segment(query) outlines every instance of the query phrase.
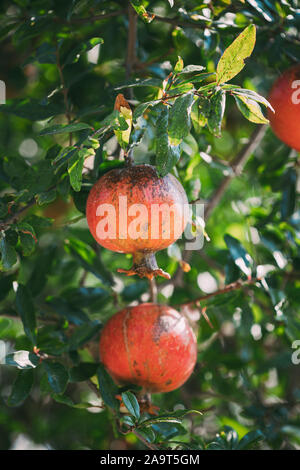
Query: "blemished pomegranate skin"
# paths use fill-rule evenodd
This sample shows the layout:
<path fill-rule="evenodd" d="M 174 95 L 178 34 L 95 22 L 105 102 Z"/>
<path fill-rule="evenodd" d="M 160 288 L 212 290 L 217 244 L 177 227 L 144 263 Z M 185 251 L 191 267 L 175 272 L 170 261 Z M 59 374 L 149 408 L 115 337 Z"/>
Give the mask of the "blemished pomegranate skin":
<path fill-rule="evenodd" d="M 168 306 L 151 303 L 146 303 L 132 307 L 128 307 L 112 316 L 103 328 L 100 339 L 100 359 L 114 380 L 120 384 L 136 384 L 143 387 L 143 391 L 152 393 L 167 392 L 177 389 L 190 377 L 196 364 L 197 356 L 197 342 L 196 337 L 186 318 L 174 309 Z"/>
<path fill-rule="evenodd" d="M 155 275 L 162 275 L 169 278 L 169 275 L 158 268 L 153 253 L 167 247 L 178 239 L 182 234 L 187 223 L 187 214 L 188 202 L 186 194 L 181 184 L 173 175 L 169 174 L 161 178 L 153 166 L 144 164 L 126 167 L 121 169 L 114 169 L 103 175 L 93 186 L 88 197 L 86 209 L 87 222 L 92 235 L 99 244 L 108 249 L 116 252 L 133 254 L 133 269 L 128 271 L 128 275 L 137 274 L 141 277 L 145 276 L 151 278 Z M 168 214 L 162 210 L 157 217 L 153 215 L 153 207 L 171 209 Z M 108 228 L 113 229 L 107 236 Z"/>
<path fill-rule="evenodd" d="M 275 114 L 269 108 L 268 112 L 268 116 L 272 128 L 277 137 L 290 147 L 300 151 L 300 64 L 298 64 L 285 71 L 275 82 L 270 92 L 269 101 L 275 110 Z"/>

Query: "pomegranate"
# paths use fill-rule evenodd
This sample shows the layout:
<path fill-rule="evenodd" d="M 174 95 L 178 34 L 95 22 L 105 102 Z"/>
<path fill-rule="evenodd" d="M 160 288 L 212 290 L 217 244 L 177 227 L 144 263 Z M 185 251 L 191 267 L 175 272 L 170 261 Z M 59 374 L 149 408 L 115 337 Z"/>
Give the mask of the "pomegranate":
<path fill-rule="evenodd" d="M 275 115 L 271 110 L 268 111 L 268 115 L 272 129 L 279 139 L 280 139 L 289 146 L 299 151 L 300 151 L 300 64 L 298 64 L 285 71 L 275 82 L 270 93 L 269 100 L 275 111 Z"/>
<path fill-rule="evenodd" d="M 152 276 L 161 275 L 169 280 L 170 276 L 158 267 L 155 257 L 155 252 L 166 248 L 182 235 L 188 219 L 188 200 L 182 185 L 173 175 L 169 174 L 160 178 L 156 169 L 150 165 L 136 165 L 110 171 L 103 175 L 93 186 L 88 197 L 86 209 L 87 220 L 91 233 L 99 244 L 110 250 L 122 253 L 129 253 L 133 255 L 133 267 L 129 270 L 118 269 L 119 272 L 124 272 L 128 275 L 136 274 L 142 277 L 154 278 Z"/>
<path fill-rule="evenodd" d="M 184 316 L 169 306 L 150 303 L 146 303 L 132 307 L 128 307 L 112 316 L 103 328 L 100 340 L 100 358 L 107 370 L 116 382 L 136 384 L 143 387 L 143 392 L 168 392 L 181 386 L 190 376 L 194 368 L 197 357 L 197 343 L 195 335 Z"/>

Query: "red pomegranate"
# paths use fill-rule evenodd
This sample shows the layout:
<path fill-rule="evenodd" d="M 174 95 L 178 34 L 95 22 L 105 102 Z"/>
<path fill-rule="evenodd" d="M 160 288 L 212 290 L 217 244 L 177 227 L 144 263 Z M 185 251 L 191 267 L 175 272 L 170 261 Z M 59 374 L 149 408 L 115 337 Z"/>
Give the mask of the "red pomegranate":
<path fill-rule="evenodd" d="M 300 151 L 300 64 L 298 64 L 285 71 L 275 82 L 270 93 L 269 100 L 275 111 L 275 114 L 270 110 L 268 111 L 268 115 L 272 129 L 279 139 L 280 139 L 289 146 L 299 151 Z"/>
<path fill-rule="evenodd" d="M 100 358 L 106 368 L 117 383 L 130 383 L 142 386 L 144 392 L 168 392 L 178 388 L 189 378 L 194 368 L 197 357 L 197 341 L 194 333 L 184 316 L 169 306 L 150 303 L 147 303 L 132 307 L 128 307 L 112 316 L 103 328 L 100 340 Z"/>
<path fill-rule="evenodd" d="M 170 279 L 170 275 L 158 268 L 154 253 L 167 247 L 182 235 L 188 219 L 188 200 L 182 185 L 173 175 L 169 174 L 160 178 L 156 169 L 150 165 L 137 165 L 109 171 L 100 178 L 91 189 L 87 202 L 86 213 L 88 225 L 93 236 L 99 244 L 110 250 L 122 253 L 131 253 L 133 257 L 133 268 L 127 271 L 121 269 L 117 270 L 130 275 L 137 274 L 141 277 L 147 277 L 151 279 L 157 274 Z"/>

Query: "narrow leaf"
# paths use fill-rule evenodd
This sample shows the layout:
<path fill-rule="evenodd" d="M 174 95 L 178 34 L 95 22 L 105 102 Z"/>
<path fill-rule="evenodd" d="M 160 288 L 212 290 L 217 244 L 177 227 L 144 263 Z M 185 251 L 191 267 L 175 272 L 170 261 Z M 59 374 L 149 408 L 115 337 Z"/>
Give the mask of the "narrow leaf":
<path fill-rule="evenodd" d="M 91 126 L 85 123 L 73 123 L 75 124 L 63 125 L 55 125 L 47 127 L 38 134 L 42 136 L 47 135 L 52 135 L 64 133 L 70 133 L 86 129 L 91 129 Z"/>
<path fill-rule="evenodd" d="M 69 350 L 72 351 L 76 350 L 88 341 L 94 336 L 98 333 L 102 326 L 102 324 L 97 320 L 95 320 L 90 323 L 86 324 L 84 324 L 78 327 L 70 338 L 69 341 Z"/>
<path fill-rule="evenodd" d="M 99 385 L 99 389 L 103 400 L 106 405 L 116 410 L 119 410 L 120 403 L 115 396 L 118 394 L 118 388 L 110 376 L 107 372 L 102 364 L 100 364 L 97 371 L 97 376 Z"/>
<path fill-rule="evenodd" d="M 246 97 L 241 95 L 239 96 L 235 95 L 234 97 L 238 108 L 244 116 L 247 119 L 252 122 L 260 124 L 267 124 L 270 122 L 264 116 L 258 103 L 255 101 Z"/>
<path fill-rule="evenodd" d="M 75 192 L 79 192 L 81 188 L 82 180 L 82 172 L 85 158 L 88 156 L 87 149 L 83 149 L 76 153 L 69 158 L 68 163 L 68 171 L 70 179 L 70 183 Z"/>
<path fill-rule="evenodd" d="M 23 325 L 25 333 L 33 344 L 36 345 L 36 335 L 37 327 L 36 322 L 35 309 L 31 295 L 31 294 L 27 287 L 21 284 L 20 283 L 17 290 L 16 299 L 16 307 L 19 314 L 22 320 Z"/>
<path fill-rule="evenodd" d="M 255 27 L 252 23 L 241 33 L 225 51 L 220 59 L 218 63 L 216 72 L 217 76 L 217 83 L 219 84 L 224 83 L 230 80 L 240 72 L 243 68 L 245 64 L 244 60 L 251 55 L 255 45 L 256 37 L 256 31 Z"/>
<path fill-rule="evenodd" d="M 137 13 L 145 23 L 149 23 L 154 19 L 155 15 L 153 14 L 149 14 L 146 10 L 141 0 L 131 0 L 131 2 L 130 3 Z"/>
<path fill-rule="evenodd" d="M 224 114 L 225 110 L 226 98 L 226 93 L 220 88 L 213 96 L 210 101 L 210 107 L 207 122 L 208 127 L 211 133 L 220 138 L 221 132 L 221 127 Z"/>
<path fill-rule="evenodd" d="M 168 124 L 169 112 L 168 108 L 164 106 L 161 111 L 156 123 L 156 163 L 159 173 L 163 176 L 167 174 L 173 167 L 179 159 L 180 155 L 180 149 L 178 145 L 171 145 L 169 140 L 168 133 Z"/>
<path fill-rule="evenodd" d="M 95 363 L 84 362 L 70 369 L 69 374 L 70 378 L 70 382 L 78 382 L 85 381 L 91 377 L 96 374 L 99 364 Z"/>
<path fill-rule="evenodd" d="M 1 239 L 0 243 L 1 261 L 2 267 L 3 265 L 4 270 L 8 270 L 12 268 L 13 266 L 17 261 L 17 256 L 15 248 L 10 244 L 9 243 L 6 237 L 5 236 Z"/>
<path fill-rule="evenodd" d="M 64 366 L 60 363 L 56 362 L 52 362 L 47 360 L 48 361 L 43 361 L 43 365 L 46 371 L 48 377 L 48 381 L 51 387 L 54 392 L 59 394 L 64 392 L 66 388 L 68 381 L 68 373 Z"/>
<path fill-rule="evenodd" d="M 189 93 L 181 96 L 176 99 L 169 113 L 169 121 L 168 132 L 170 140 L 173 145 L 177 145 L 181 142 L 183 138 L 187 136 L 190 130 L 191 123 L 190 120 L 191 107 L 193 102 L 193 94 Z"/>
<path fill-rule="evenodd" d="M 138 401 L 136 397 L 132 392 L 128 391 L 122 393 L 122 400 L 124 404 L 128 410 L 130 414 L 134 416 L 137 420 L 140 418 L 140 407 Z"/>
<path fill-rule="evenodd" d="M 8 406 L 18 406 L 23 403 L 28 396 L 31 390 L 33 384 L 34 378 L 33 369 L 26 370 L 20 370 L 14 383 L 9 397 L 7 401 Z"/>

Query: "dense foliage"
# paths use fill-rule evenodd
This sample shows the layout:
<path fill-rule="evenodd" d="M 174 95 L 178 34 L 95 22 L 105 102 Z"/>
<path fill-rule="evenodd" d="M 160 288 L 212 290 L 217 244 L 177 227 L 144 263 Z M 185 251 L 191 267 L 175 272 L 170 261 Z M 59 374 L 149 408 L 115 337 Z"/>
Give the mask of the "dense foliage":
<path fill-rule="evenodd" d="M 297 353 L 300 337 L 299 285 L 300 259 L 299 245 L 300 217 L 296 206 L 298 154 L 277 139 L 266 123 L 267 93 L 279 73 L 300 61 L 300 12 L 297 0 L 187 0 L 182 0 L 125 1 L 75 0 L 2 0 L 0 8 L 1 65 L 0 78 L 6 85 L 6 103 L 0 106 L 0 243 L 1 261 L 0 284 L 0 449 L 14 448 L 20 440 L 55 449 L 136 449 L 140 448 L 225 449 L 261 448 L 287 449 L 300 447 L 300 367 Z M 117 268 L 129 268 L 131 257 L 102 249 L 91 236 L 85 219 L 85 203 L 91 187 L 107 170 L 124 165 L 124 155 L 138 162 L 155 164 L 162 175 L 172 171 L 183 184 L 190 201 L 197 200 L 205 205 L 205 226 L 202 218 L 195 219 L 195 227 L 205 238 L 202 250 L 184 251 L 184 239 L 156 255 L 160 266 L 172 275 L 171 281 L 157 279 L 158 301 L 182 310 L 198 333 L 198 364 L 187 384 L 172 393 L 152 395 L 152 407 L 139 400 L 139 389 L 132 387 L 117 388 L 99 361 L 98 348 L 101 326 L 113 314 L 125 306 L 155 298 L 155 284 L 117 274 Z M 123 93 L 131 109 L 115 106 L 117 94 Z M 199 304 L 192 301 L 204 297 Z"/>

